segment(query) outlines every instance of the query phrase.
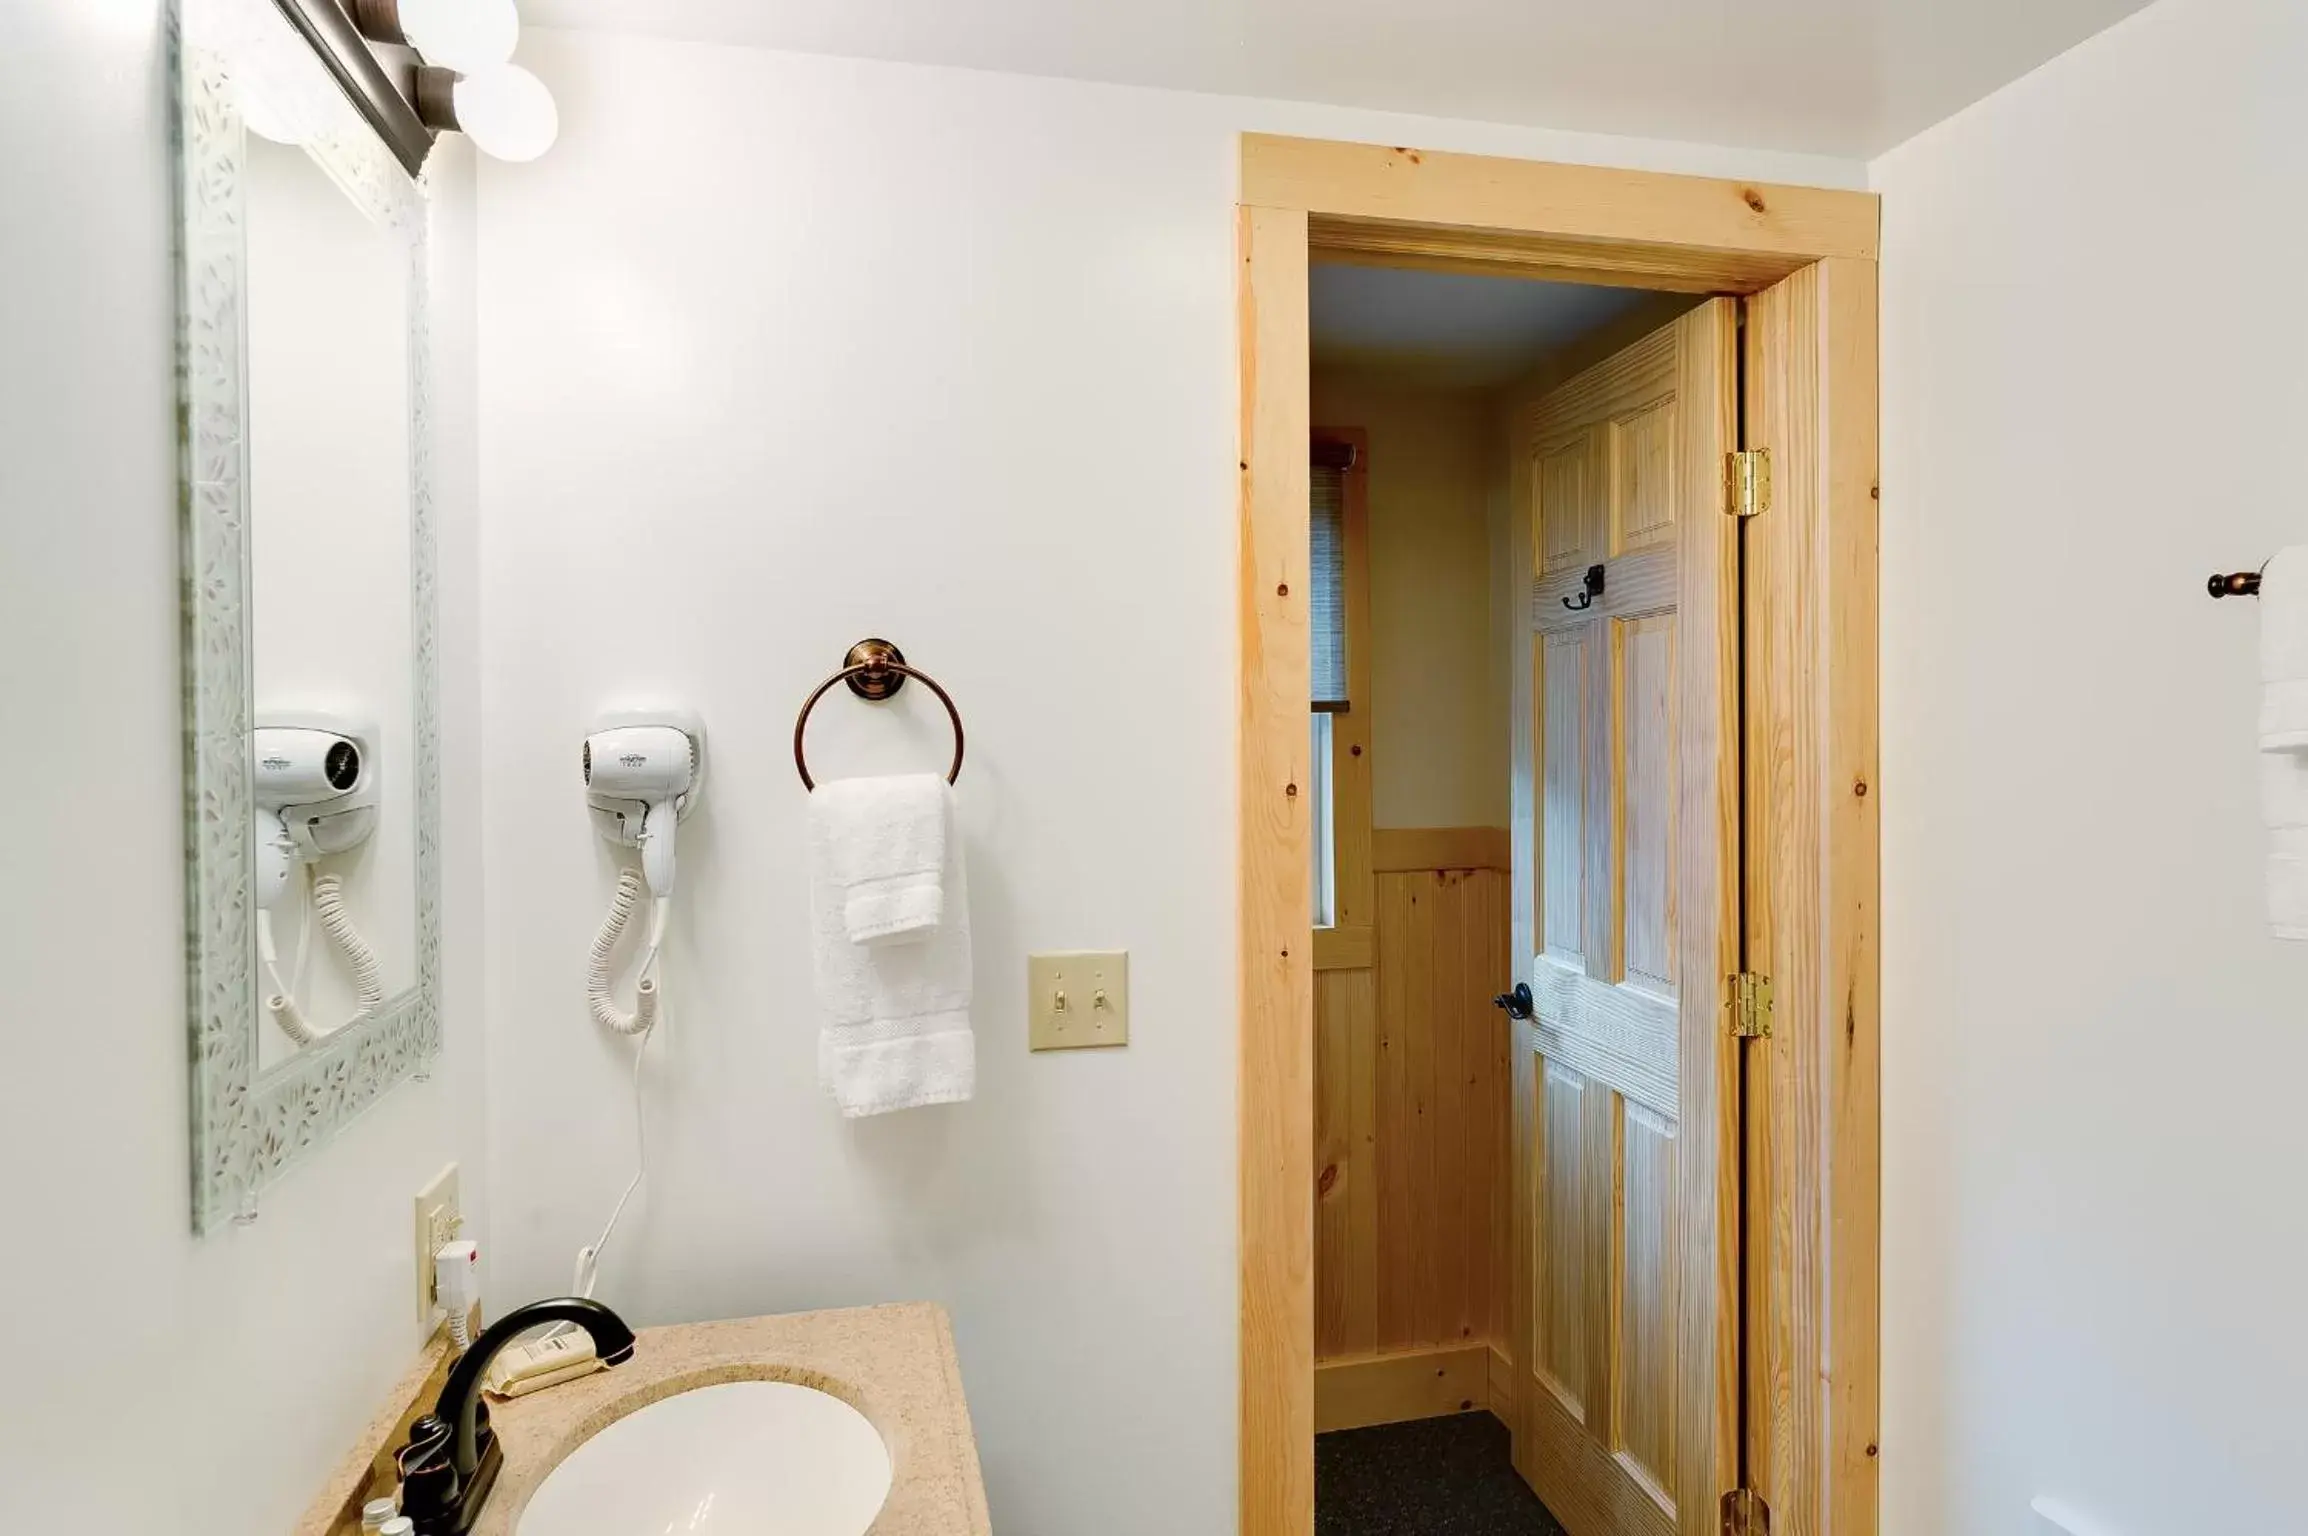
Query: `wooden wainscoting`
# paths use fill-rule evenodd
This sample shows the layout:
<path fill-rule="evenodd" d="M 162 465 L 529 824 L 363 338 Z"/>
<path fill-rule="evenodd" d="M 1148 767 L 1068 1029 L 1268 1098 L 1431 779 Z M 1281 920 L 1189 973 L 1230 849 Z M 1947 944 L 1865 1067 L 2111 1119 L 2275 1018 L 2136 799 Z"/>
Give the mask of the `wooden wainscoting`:
<path fill-rule="evenodd" d="M 1315 1293 L 1316 1417 L 1321 1429 L 1426 1416 L 1487 1404 L 1490 1345 L 1505 1340 L 1508 1305 L 1508 1031 L 1491 1000 L 1508 974 L 1509 876 L 1497 868 L 1392 870 L 1377 874 L 1373 956 L 1368 967 L 1319 969 L 1315 978 Z"/>
<path fill-rule="evenodd" d="M 1455 827 L 1383 828 L 1373 833 L 1373 867 L 1380 872 L 1411 872 L 1458 869 L 1491 869 L 1503 871 L 1511 869 L 1511 849 L 1507 827 L 1469 826 Z"/>

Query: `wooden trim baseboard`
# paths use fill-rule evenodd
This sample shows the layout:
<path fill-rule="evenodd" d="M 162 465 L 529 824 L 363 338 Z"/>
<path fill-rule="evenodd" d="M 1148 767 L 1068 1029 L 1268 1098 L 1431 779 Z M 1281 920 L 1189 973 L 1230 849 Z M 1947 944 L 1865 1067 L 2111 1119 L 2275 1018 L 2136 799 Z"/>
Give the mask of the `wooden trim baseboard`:
<path fill-rule="evenodd" d="M 1458 826 L 1454 827 L 1378 828 L 1373 835 L 1373 868 L 1378 872 L 1412 872 L 1446 869 L 1511 869 L 1511 842 L 1508 829 L 1502 826 Z"/>
<path fill-rule="evenodd" d="M 1490 1402 L 1491 1347 L 1480 1343 L 1347 1358 L 1317 1363 L 1314 1374 L 1315 1424 L 1317 1433 L 1455 1414 L 1486 1408 Z"/>
<path fill-rule="evenodd" d="M 1490 1411 L 1503 1422 L 1513 1425 L 1515 1403 L 1512 1364 L 1504 1349 L 1494 1342 L 1488 1349 L 1487 1387 Z"/>
<path fill-rule="evenodd" d="M 1345 970 L 1365 970 L 1374 967 L 1376 948 L 1375 927 L 1371 925 L 1313 929 L 1313 966 L 1316 971 Z"/>

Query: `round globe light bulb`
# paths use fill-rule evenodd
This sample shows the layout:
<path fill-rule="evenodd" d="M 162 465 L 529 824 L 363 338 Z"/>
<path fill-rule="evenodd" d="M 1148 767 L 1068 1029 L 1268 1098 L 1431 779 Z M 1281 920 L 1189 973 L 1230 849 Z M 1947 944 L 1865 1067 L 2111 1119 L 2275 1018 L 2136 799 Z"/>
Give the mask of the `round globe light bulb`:
<path fill-rule="evenodd" d="M 548 88 L 534 74 L 516 65 L 502 65 L 461 78 L 453 87 L 452 102 L 459 129 L 470 137 L 478 148 L 496 158 L 509 161 L 529 161 L 541 156 L 554 142 L 558 128 L 557 110 Z"/>
<path fill-rule="evenodd" d="M 519 19 L 514 0 L 396 0 L 401 32 L 428 63 L 470 75 L 505 63 L 513 56 L 519 37 Z"/>

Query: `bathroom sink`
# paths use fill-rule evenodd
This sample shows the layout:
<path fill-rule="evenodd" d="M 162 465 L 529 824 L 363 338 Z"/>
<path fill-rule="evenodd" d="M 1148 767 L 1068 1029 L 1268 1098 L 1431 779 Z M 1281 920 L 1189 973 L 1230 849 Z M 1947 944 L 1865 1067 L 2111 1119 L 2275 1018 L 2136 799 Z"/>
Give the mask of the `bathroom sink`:
<path fill-rule="evenodd" d="M 661 1399 L 613 1423 L 584 1442 L 550 1472 L 518 1519 L 516 1536 L 865 1536 L 892 1487 L 892 1463 L 880 1436 L 861 1413 L 836 1397 L 795 1383 L 743 1381 L 699 1387 Z"/>

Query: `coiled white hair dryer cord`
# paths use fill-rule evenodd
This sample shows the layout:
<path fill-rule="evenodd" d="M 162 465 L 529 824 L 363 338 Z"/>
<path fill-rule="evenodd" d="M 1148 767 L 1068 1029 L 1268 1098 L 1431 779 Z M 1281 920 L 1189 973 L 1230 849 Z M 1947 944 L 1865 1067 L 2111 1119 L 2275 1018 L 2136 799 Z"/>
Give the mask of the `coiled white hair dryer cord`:
<path fill-rule="evenodd" d="M 611 994 L 609 962 L 644 887 L 642 876 L 633 869 L 621 871 L 609 910 L 592 942 L 587 969 L 588 1000 L 594 1020 L 622 1035 L 646 1035 L 657 1019 L 658 1001 L 655 969 L 663 937 L 667 902 L 662 898 L 653 903 L 650 934 L 638 972 L 635 1006 L 630 1013 L 620 1007 Z"/>
<path fill-rule="evenodd" d="M 352 972 L 358 1007 L 344 1023 L 324 1028 L 314 1026 L 304 1015 L 291 988 L 282 982 L 269 943 L 264 944 L 266 969 L 278 991 L 267 998 L 267 1008 L 282 1031 L 299 1047 L 311 1044 L 349 1023 L 365 1018 L 383 1002 L 381 963 L 374 949 L 357 931 L 343 902 L 341 877 L 331 872 L 314 878 L 310 897 L 313 914 Z M 269 920 L 261 937 L 269 940 Z"/>
<path fill-rule="evenodd" d="M 655 972 L 662 944 L 669 901 L 663 897 L 653 900 L 649 935 L 639 967 L 635 1005 L 631 1013 L 619 1007 L 610 991 L 609 962 L 645 886 L 638 870 L 621 870 L 612 902 L 590 949 L 587 972 L 589 1005 L 595 1021 L 623 1036 L 638 1036 L 632 1074 L 636 1139 L 636 1169 L 596 1240 L 578 1251 L 572 1285 L 574 1294 L 591 1299 L 597 1281 L 599 1260 L 629 1203 L 647 1176 L 647 1150 L 641 1070 L 647 1044 L 659 1017 L 660 1002 Z M 555 1328 L 548 1338 L 565 1330 Z"/>

